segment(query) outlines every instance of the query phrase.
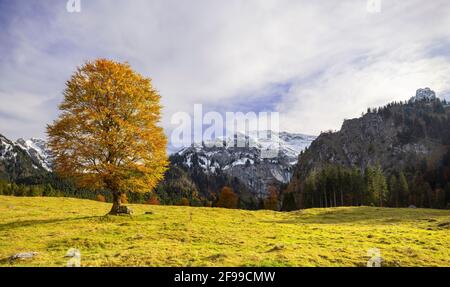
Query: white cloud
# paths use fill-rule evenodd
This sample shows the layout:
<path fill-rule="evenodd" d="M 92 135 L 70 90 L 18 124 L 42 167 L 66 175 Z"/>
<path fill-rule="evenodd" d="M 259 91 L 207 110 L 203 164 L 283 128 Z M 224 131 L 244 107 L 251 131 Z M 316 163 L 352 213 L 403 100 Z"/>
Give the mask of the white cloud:
<path fill-rule="evenodd" d="M 278 105 L 282 120 L 282 129 L 304 132 L 317 133 L 321 130 L 339 128 L 343 119 L 356 116 L 369 106 L 380 105 L 395 99 L 407 99 L 418 87 L 429 86 L 438 91 L 450 91 L 450 84 L 447 78 L 450 55 L 450 46 L 446 42 L 450 35 L 450 3 L 446 0 L 425 1 L 413 0 L 403 1 L 383 0 L 381 13 L 373 14 L 366 12 L 366 0 L 324 1 L 281 1 L 277 0 L 215 1 L 208 0 L 186 1 L 130 1 L 82 0 L 82 12 L 69 14 L 65 10 L 65 1 L 41 2 L 30 8 L 29 1 L 21 0 L 9 4 L 17 6 L 16 15 L 5 15 L 10 23 L 2 35 L 8 44 L 8 60 L 0 60 L 0 132 L 12 137 L 27 136 L 44 136 L 45 124 L 56 117 L 56 103 L 61 100 L 64 83 L 76 67 L 86 60 L 98 57 L 106 57 L 129 62 L 138 72 L 153 78 L 154 85 L 160 90 L 165 107 L 164 126 L 170 130 L 170 114 L 179 111 L 192 111 L 194 102 L 214 106 L 242 100 L 243 95 L 258 93 L 271 86 L 286 83 L 292 86 Z M 7 112 L 23 117 L 21 125 L 18 120 L 3 116 Z"/>
<path fill-rule="evenodd" d="M 438 57 L 430 59 L 413 60 L 404 62 L 389 57 L 372 63 L 365 63 L 362 67 L 348 66 L 340 66 L 332 67 L 323 75 L 310 82 L 294 86 L 286 97 L 287 101 L 279 105 L 279 109 L 282 116 L 281 126 L 290 131 L 295 131 L 299 129 L 307 133 L 317 133 L 318 131 L 335 130 L 339 129 L 344 119 L 357 117 L 369 107 L 378 107 L 393 101 L 404 101 L 415 95 L 416 87 L 433 87 L 436 92 L 442 95 L 450 86 L 450 60 Z"/>

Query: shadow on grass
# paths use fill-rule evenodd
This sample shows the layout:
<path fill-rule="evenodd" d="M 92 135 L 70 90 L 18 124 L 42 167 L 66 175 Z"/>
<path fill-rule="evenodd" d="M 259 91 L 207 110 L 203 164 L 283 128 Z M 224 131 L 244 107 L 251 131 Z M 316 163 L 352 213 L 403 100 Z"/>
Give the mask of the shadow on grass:
<path fill-rule="evenodd" d="M 289 218 L 274 221 L 270 220 L 264 222 L 268 223 L 291 224 L 325 224 L 348 223 L 358 223 L 367 222 L 385 224 L 392 224 L 404 222 L 425 222 L 438 221 L 442 218 L 447 218 L 450 216 L 450 212 L 446 213 L 441 211 L 422 209 L 394 208 L 364 207 L 358 207 L 353 209 L 339 208 L 334 208 L 324 209 L 318 213 L 310 213 L 303 211 L 297 211 L 289 213 Z"/>
<path fill-rule="evenodd" d="M 2 224 L 0 224 L 0 231 L 10 230 L 16 228 L 32 226 L 37 225 L 42 225 L 54 223 L 58 223 L 75 221 L 87 219 L 100 218 L 105 217 L 103 216 L 85 216 L 83 217 L 63 218 L 59 218 L 44 220 L 30 220 L 18 221 Z"/>
<path fill-rule="evenodd" d="M 14 260 L 9 257 L 4 258 L 0 259 L 0 265 L 4 265 L 7 264 L 12 265 L 14 262 Z"/>

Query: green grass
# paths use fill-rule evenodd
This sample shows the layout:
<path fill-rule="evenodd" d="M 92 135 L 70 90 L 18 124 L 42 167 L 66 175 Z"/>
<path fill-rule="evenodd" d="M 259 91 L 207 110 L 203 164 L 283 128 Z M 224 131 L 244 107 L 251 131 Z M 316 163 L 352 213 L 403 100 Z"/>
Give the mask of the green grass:
<path fill-rule="evenodd" d="M 69 248 L 79 248 L 82 254 L 81 266 L 365 266 L 368 259 L 367 250 L 373 247 L 381 250 L 382 266 L 450 266 L 450 210 L 413 209 L 398 209 L 363 207 L 350 207 L 323 209 L 313 209 L 286 213 L 267 211 L 253 211 L 165 206 L 131 205 L 135 212 L 134 217 L 122 216 L 117 217 L 103 216 L 110 210 L 110 204 L 92 201 L 66 198 L 24 198 L 0 196 L 0 266 L 65 266 L 67 260 L 64 256 Z M 32 259 L 11 261 L 9 257 L 15 253 L 32 251 L 40 253 Z M 149 210 L 154 214 L 143 214 Z"/>

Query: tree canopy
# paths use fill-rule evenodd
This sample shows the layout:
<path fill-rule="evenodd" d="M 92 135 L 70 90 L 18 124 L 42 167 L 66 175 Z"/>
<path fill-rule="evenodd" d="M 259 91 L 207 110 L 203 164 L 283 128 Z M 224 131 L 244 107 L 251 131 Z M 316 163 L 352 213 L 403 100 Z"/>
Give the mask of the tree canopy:
<path fill-rule="evenodd" d="M 120 195 L 127 191 L 136 192 L 149 192 L 162 179 L 168 164 L 166 152 L 167 141 L 162 128 L 158 125 L 160 120 L 160 94 L 154 89 L 150 80 L 133 71 L 128 63 L 119 63 L 104 59 L 100 59 L 86 63 L 76 71 L 66 85 L 63 102 L 59 106 L 61 113 L 58 119 L 48 126 L 49 143 L 54 159 L 54 170 L 62 176 L 74 179 L 78 185 L 91 189 L 106 189 L 113 193 L 115 206 L 120 206 Z"/>

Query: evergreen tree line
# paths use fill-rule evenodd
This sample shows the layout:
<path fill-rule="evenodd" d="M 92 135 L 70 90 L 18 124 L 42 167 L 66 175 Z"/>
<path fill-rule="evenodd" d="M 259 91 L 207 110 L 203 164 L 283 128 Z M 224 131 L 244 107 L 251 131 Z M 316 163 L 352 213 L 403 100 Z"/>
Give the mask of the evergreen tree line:
<path fill-rule="evenodd" d="M 389 175 L 385 174 L 380 166 L 369 166 L 363 172 L 355 168 L 351 169 L 335 165 L 331 165 L 309 175 L 302 186 L 302 191 L 298 198 L 289 193 L 284 195 L 282 210 L 293 210 L 294 206 L 298 208 L 351 206 L 364 205 L 386 207 L 406 207 L 413 206 L 427 208 L 437 208 L 441 209 L 450 207 L 450 185 L 449 181 L 450 173 L 450 153 L 447 153 L 443 160 L 443 165 L 436 169 L 429 170 L 424 165 L 413 173 L 409 170 L 397 172 L 393 172 Z"/>
<path fill-rule="evenodd" d="M 195 169 L 188 171 L 173 164 L 167 171 L 164 178 L 157 187 L 147 193 L 141 193 L 127 192 L 122 198 L 123 202 L 143 204 L 170 205 L 198 206 L 232 208 L 247 209 L 253 210 L 264 209 L 279 210 L 278 188 L 274 186 L 269 187 L 269 195 L 267 199 L 257 199 L 251 196 L 246 187 L 239 181 L 220 172 L 210 175 Z M 103 202 L 112 202 L 113 199 L 111 193 L 105 190 L 87 190 L 76 187 L 72 182 L 63 179 L 52 173 L 19 179 L 14 182 L 0 180 L 0 195 L 23 196 L 68 197 L 95 200 Z"/>
<path fill-rule="evenodd" d="M 367 113 L 375 113 L 381 116 L 386 120 L 392 118 L 395 125 L 404 127 L 398 136 L 401 144 L 407 144 L 425 138 L 431 138 L 439 141 L 446 145 L 450 145 L 450 116 L 446 111 L 446 109 L 449 105 L 446 100 L 434 99 L 436 100 L 425 100 L 417 102 L 396 102 L 390 103 L 382 107 L 376 108 L 368 109 Z"/>
<path fill-rule="evenodd" d="M 218 193 L 214 200 L 209 200 L 199 197 L 194 188 L 189 190 L 189 186 L 179 186 L 172 186 L 174 193 L 170 195 L 167 192 L 161 185 L 152 193 L 137 193 L 129 192 L 123 195 L 121 199 L 123 203 L 136 203 L 141 204 L 164 205 L 198 206 L 215 207 L 234 209 L 241 208 L 246 205 L 244 204 L 238 193 L 234 192 L 233 188 L 225 185 Z M 66 197 L 95 200 L 102 202 L 112 202 L 113 199 L 111 194 L 105 190 L 100 190 L 95 192 L 73 188 L 56 189 L 50 184 L 22 184 L 12 183 L 5 180 L 0 180 L 0 195 L 23 197 Z M 260 209 L 279 210 L 278 192 L 275 187 L 270 187 L 270 194 L 266 199 L 262 199 L 255 203 L 255 209 Z"/>
<path fill-rule="evenodd" d="M 41 184 L 27 184 L 11 182 L 4 180 L 0 180 L 0 195 L 24 197 L 66 197 L 95 200 L 105 202 L 112 202 L 112 196 L 109 191 L 104 190 L 92 191 L 73 188 L 56 189 L 51 183 Z M 135 193 L 129 192 L 124 195 L 122 199 L 124 202 L 137 203 L 148 203 L 155 202 L 155 196 L 151 193 Z M 159 201 L 157 201 L 158 205 Z"/>
<path fill-rule="evenodd" d="M 413 156 L 405 158 L 406 167 L 401 170 L 394 167 L 384 171 L 378 166 L 369 167 L 364 170 L 338 166 L 329 166 L 309 174 L 307 178 L 298 182 L 294 182 L 294 189 L 299 192 L 292 194 L 286 191 L 283 195 L 282 210 L 289 210 L 308 207 L 328 207 L 348 205 L 366 205 L 400 207 L 406 207 L 412 205 L 419 207 L 440 208 L 448 208 L 450 201 L 450 155 L 448 151 L 443 158 L 432 166 L 428 166 L 427 160 L 421 160 Z M 366 114 L 375 114 L 382 117 L 384 121 L 392 121 L 395 126 L 399 127 L 398 140 L 400 145 L 415 143 L 425 139 L 442 145 L 444 148 L 450 146 L 450 121 L 449 104 L 446 100 L 434 99 L 425 99 L 421 101 L 393 102 L 378 108 L 369 108 Z M 369 152 L 374 149 L 374 145 L 368 145 Z"/>

